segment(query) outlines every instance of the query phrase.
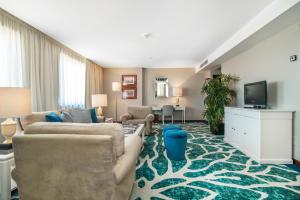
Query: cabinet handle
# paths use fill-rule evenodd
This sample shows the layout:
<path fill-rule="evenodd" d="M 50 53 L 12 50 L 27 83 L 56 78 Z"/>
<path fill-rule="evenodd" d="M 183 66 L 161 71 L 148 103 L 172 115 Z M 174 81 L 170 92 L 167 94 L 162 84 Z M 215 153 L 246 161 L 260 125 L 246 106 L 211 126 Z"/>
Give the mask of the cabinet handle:
<path fill-rule="evenodd" d="M 248 132 L 244 132 L 244 135 L 248 134 L 246 133 Z"/>

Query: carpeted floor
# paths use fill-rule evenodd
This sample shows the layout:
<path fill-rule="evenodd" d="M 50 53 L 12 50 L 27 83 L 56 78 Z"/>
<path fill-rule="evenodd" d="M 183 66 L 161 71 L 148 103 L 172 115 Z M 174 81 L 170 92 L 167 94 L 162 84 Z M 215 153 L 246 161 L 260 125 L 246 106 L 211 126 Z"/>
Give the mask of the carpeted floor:
<path fill-rule="evenodd" d="M 147 143 L 140 155 L 137 165 L 136 182 L 133 189 L 131 200 L 145 200 L 178 199 L 187 200 L 206 199 L 229 200 L 274 199 L 278 200 L 283 199 L 300 199 L 300 173 L 299 167 L 292 165 L 287 166 L 283 165 L 260 165 L 231 146 L 223 142 L 223 136 L 216 136 L 209 134 L 209 129 L 207 125 L 200 123 L 188 123 L 181 126 L 188 132 L 188 141 L 186 155 L 186 160 L 180 161 L 171 161 L 167 158 L 161 132 L 162 125 L 154 125 L 154 135 L 146 138 Z M 12 200 L 18 200 L 18 194 L 16 190 L 12 194 Z"/>
<path fill-rule="evenodd" d="M 167 158 L 161 132 L 162 125 L 154 125 L 154 135 L 146 138 L 147 143 L 140 155 L 137 165 L 136 181 L 131 198 L 132 200 L 149 199 L 153 200 L 168 199 L 182 199 L 186 200 L 193 199 L 228 199 L 232 200 L 236 199 L 240 200 L 245 199 L 300 199 L 300 173 L 284 165 L 273 165 L 259 164 L 231 146 L 223 142 L 223 136 L 216 136 L 209 134 L 209 129 L 207 125 L 200 123 L 189 123 L 181 126 L 188 132 L 188 141 L 186 153 L 186 160 L 180 161 L 171 161 Z"/>

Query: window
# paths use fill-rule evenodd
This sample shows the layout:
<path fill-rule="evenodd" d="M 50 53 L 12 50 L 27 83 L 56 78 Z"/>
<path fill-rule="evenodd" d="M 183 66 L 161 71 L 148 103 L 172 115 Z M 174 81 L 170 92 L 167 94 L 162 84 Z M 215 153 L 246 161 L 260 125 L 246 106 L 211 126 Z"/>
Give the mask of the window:
<path fill-rule="evenodd" d="M 86 67 L 85 63 L 78 60 L 70 56 L 63 53 L 60 53 L 59 72 L 59 105 L 63 108 L 84 108 L 85 104 L 85 79 Z"/>
<path fill-rule="evenodd" d="M 0 25 L 0 87 L 23 87 L 22 70 L 21 47 L 20 32 L 16 31 L 9 27 L 1 25 L 1 22 Z"/>

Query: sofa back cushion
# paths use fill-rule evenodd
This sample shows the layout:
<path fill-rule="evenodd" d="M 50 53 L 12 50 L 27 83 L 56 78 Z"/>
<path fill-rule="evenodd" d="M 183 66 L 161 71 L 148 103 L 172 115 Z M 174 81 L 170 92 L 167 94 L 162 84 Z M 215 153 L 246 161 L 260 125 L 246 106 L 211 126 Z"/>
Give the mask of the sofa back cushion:
<path fill-rule="evenodd" d="M 133 116 L 134 119 L 144 119 L 148 114 L 152 113 L 152 108 L 149 106 L 129 106 L 128 109 L 128 113 Z"/>
<path fill-rule="evenodd" d="M 91 135 L 109 135 L 113 137 L 113 147 L 114 155 L 117 157 L 121 156 L 124 152 L 124 135 L 122 132 L 122 125 L 115 123 L 100 123 L 96 124 L 94 123 L 90 124 L 78 123 L 60 123 L 38 122 L 26 127 L 24 133 L 25 135 L 32 134 L 56 134 Z"/>

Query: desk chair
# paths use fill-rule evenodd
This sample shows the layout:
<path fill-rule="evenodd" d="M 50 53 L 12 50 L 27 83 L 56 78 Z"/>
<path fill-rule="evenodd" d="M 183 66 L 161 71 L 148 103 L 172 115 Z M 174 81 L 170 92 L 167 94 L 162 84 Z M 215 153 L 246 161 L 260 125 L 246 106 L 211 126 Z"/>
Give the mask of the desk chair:
<path fill-rule="evenodd" d="M 171 117 L 172 119 L 172 125 L 173 123 L 174 113 L 174 109 L 173 105 L 164 105 L 162 108 L 162 121 L 164 125 L 165 117 Z"/>

